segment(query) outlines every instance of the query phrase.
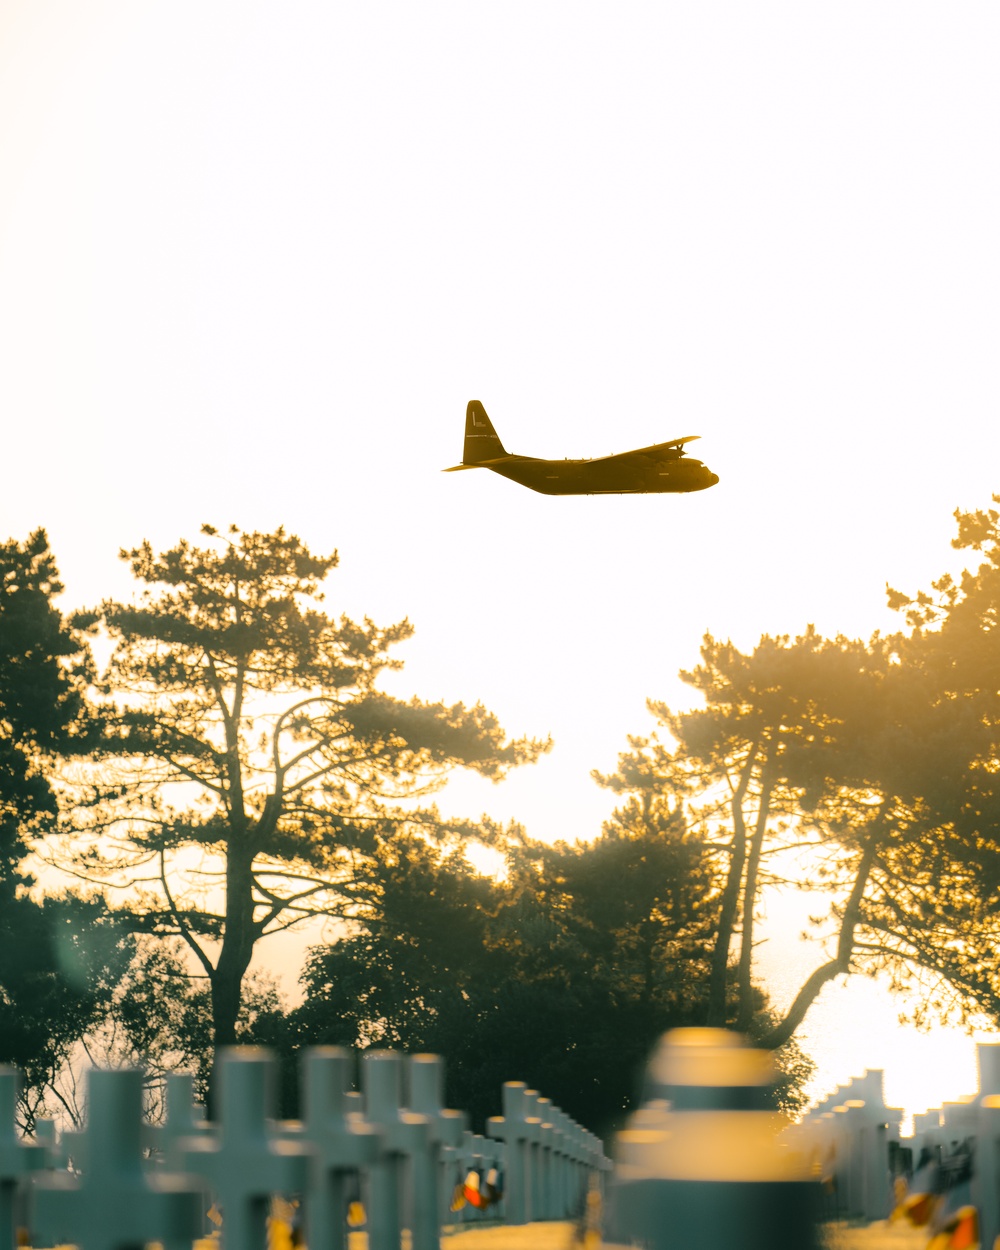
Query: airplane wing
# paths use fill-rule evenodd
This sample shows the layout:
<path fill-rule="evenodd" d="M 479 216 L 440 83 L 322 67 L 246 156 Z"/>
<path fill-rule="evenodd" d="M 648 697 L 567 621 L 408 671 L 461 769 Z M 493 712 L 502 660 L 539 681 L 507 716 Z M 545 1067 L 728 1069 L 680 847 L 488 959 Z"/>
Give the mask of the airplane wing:
<path fill-rule="evenodd" d="M 695 440 L 701 436 L 686 436 L 684 437 L 645 447 L 594 459 L 590 463 L 617 461 L 625 460 L 639 457 L 654 461 L 676 459 L 676 456 L 670 453 L 676 452 L 682 445 Z"/>

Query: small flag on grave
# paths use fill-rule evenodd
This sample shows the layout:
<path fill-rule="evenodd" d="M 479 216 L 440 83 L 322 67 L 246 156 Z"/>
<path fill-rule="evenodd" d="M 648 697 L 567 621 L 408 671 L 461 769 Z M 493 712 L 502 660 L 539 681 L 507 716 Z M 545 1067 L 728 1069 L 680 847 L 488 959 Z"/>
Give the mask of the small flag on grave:
<path fill-rule="evenodd" d="M 970 1205 L 961 1208 L 948 1218 L 944 1226 L 931 1240 L 928 1244 L 927 1250 L 979 1250 L 980 1240 L 977 1208 Z"/>
<path fill-rule="evenodd" d="M 467 1174 L 463 1186 L 463 1196 L 468 1204 L 478 1209 L 485 1209 L 489 1204 L 489 1200 L 483 1192 L 480 1173 L 474 1169 Z"/>

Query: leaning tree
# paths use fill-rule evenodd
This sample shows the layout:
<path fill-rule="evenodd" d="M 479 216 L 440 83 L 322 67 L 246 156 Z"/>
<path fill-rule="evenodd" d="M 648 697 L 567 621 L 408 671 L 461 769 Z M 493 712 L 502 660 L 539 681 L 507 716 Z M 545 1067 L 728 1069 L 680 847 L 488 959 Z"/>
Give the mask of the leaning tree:
<path fill-rule="evenodd" d="M 702 664 L 680 676 L 703 696 L 705 706 L 677 714 L 657 702 L 649 706 L 670 738 L 632 738 L 615 774 L 597 779 L 619 792 L 631 789 L 681 798 L 720 860 L 724 883 L 718 906 L 706 1023 L 749 1028 L 753 1015 L 753 959 L 755 924 L 765 888 L 790 884 L 825 892 L 829 899 L 829 950 L 802 984 L 782 1016 L 759 1040 L 771 1048 L 789 1040 L 826 983 L 851 971 L 889 967 L 899 973 L 907 957 L 902 942 L 891 949 L 884 936 L 885 915 L 927 902 L 928 848 L 942 846 L 942 818 L 937 797 L 946 779 L 961 780 L 989 740 L 989 728 L 975 719 L 968 704 L 948 697 L 931 665 L 921 661 L 900 635 L 868 640 L 824 639 L 811 630 L 797 639 L 764 637 L 749 656 L 707 635 L 702 648 Z"/>

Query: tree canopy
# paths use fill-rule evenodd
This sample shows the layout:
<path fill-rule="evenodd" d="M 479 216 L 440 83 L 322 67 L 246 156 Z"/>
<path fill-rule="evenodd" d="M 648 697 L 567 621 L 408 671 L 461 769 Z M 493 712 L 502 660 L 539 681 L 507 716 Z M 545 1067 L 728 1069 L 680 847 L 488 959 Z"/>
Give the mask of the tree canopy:
<path fill-rule="evenodd" d="M 860 640 L 822 638 L 811 628 L 798 638 L 764 636 L 749 655 L 706 634 L 700 664 L 680 677 L 702 696 L 703 706 L 679 713 L 651 700 L 659 731 L 646 738 L 632 738 L 615 777 L 596 777 L 617 790 L 627 786 L 684 801 L 722 866 L 725 878 L 711 960 L 708 1023 L 747 1029 L 753 1014 L 753 950 L 756 919 L 764 887 L 782 885 L 824 890 L 832 900 L 826 924 L 831 947 L 762 1042 L 775 1048 L 789 1039 L 826 983 L 852 971 L 888 970 L 901 982 L 917 965 L 947 975 L 955 994 L 960 961 L 967 977 L 981 982 L 980 969 L 966 961 L 959 928 L 974 917 L 972 874 L 997 868 L 996 841 L 983 822 L 993 800 L 998 744 L 994 659 L 982 616 L 970 623 L 969 600 L 991 576 L 993 565 L 955 587 L 948 578 L 937 584 L 938 602 L 924 595 L 911 608 L 911 632 Z M 993 542 L 982 522 L 963 519 L 962 541 Z M 973 674 L 968 657 L 983 657 Z M 948 899 L 933 901 L 939 885 Z M 986 931 L 977 912 L 976 930 Z"/>
<path fill-rule="evenodd" d="M 322 583 L 337 563 L 337 553 L 318 556 L 282 528 L 268 535 L 231 528 L 224 536 L 206 525 L 204 547 L 183 541 L 158 556 L 148 543 L 121 553 L 143 588 L 136 603 L 104 602 L 99 617 L 115 646 L 97 692 L 105 728 L 84 785 L 77 788 L 55 859 L 95 885 L 126 890 L 133 924 L 144 932 L 183 939 L 212 990 L 212 1041 L 223 1045 L 235 1041 L 243 981 L 257 941 L 314 914 L 348 917 L 364 906 L 387 830 L 419 826 L 435 837 L 492 836 L 490 826 L 450 825 L 412 805 L 461 765 L 498 781 L 512 768 L 535 760 L 549 743 L 523 738 L 511 741 L 485 707 L 397 700 L 375 688 L 380 673 L 400 667 L 390 650 L 413 632 L 407 621 L 384 627 L 324 613 Z"/>
<path fill-rule="evenodd" d="M 925 820 L 930 834 L 896 846 L 886 866 L 898 887 L 872 908 L 869 945 L 872 957 L 883 961 L 901 983 L 913 979 L 913 968 L 931 975 L 921 978 L 925 1006 L 916 1015 L 985 1013 L 994 1023 L 1000 1020 L 1000 739 L 1000 651 L 997 628 L 1000 617 L 1000 511 L 992 508 L 955 513 L 958 531 L 951 545 L 981 555 L 979 566 L 965 570 L 957 581 L 947 574 L 912 596 L 890 589 L 889 604 L 904 613 L 908 629 L 901 651 L 901 663 L 924 673 L 936 709 L 944 709 L 966 749 L 957 757 L 953 745 L 943 734 L 927 743 L 924 786 Z"/>
<path fill-rule="evenodd" d="M 920 980 L 925 1011 L 1000 1014 L 1000 650 L 1000 509 L 958 513 L 956 547 L 979 554 L 980 566 L 912 595 L 888 592 L 906 627 L 867 639 L 764 635 L 750 652 L 706 633 L 697 665 L 681 673 L 696 705 L 680 712 L 651 700 L 655 732 L 630 739 L 614 773 L 593 775 L 622 801 L 595 843 L 549 847 L 489 821 L 446 821 L 423 801 L 459 767 L 496 780 L 548 750 L 548 741 L 509 737 L 485 707 L 394 698 L 378 687 L 412 628 L 328 614 L 322 594 L 338 554 L 315 555 L 294 534 L 204 530 L 157 555 L 149 543 L 122 552 L 140 586 L 136 598 L 64 619 L 53 602 L 62 589 L 44 531 L 0 546 L 0 928 L 32 937 L 32 958 L 0 971 L 6 1004 L 32 993 L 52 1011 L 0 1032 L 0 1054 L 50 1073 L 70 1044 L 105 1014 L 123 1045 L 158 1047 L 164 1056 L 268 1033 L 287 1050 L 307 1039 L 442 1050 L 464 1105 L 489 1113 L 479 1095 L 517 1072 L 593 1123 L 610 1124 L 629 1101 L 633 1071 L 658 1033 L 679 1023 L 731 1024 L 776 1049 L 786 1045 L 824 985 L 845 973 L 887 971 L 897 985 Z M 753 963 L 764 891 L 794 884 L 827 893 L 827 951 L 781 1016 L 767 1007 Z M 249 962 L 260 939 L 317 915 L 338 920 L 343 937 L 312 952 L 306 969 L 307 1003 L 287 1018 L 269 993 L 246 985 Z M 166 1016 L 136 988 L 134 1010 L 113 992 L 132 975 L 168 985 L 180 943 L 202 977 Z M 22 860 L 33 847 L 92 887 L 92 897 L 31 902 Z M 502 880 L 475 873 L 462 853 L 471 838 L 504 852 Z M 113 647 L 105 672 L 96 674 L 86 632 L 104 629 Z M 81 964 L 80 945 L 105 955 Z"/>
<path fill-rule="evenodd" d="M 447 1056 L 449 1099 L 472 1112 L 477 1125 L 496 1111 L 497 1091 L 504 1080 L 524 1079 L 600 1135 L 616 1129 L 639 1099 L 646 1060 L 656 1040 L 666 1029 L 703 1023 L 709 959 L 718 891 L 706 849 L 679 812 L 655 800 L 646 807 L 632 796 L 591 843 L 550 845 L 511 835 L 503 877 L 494 880 L 474 872 L 459 851 L 446 854 L 418 837 L 399 844 L 384 859 L 378 903 L 348 937 L 312 949 L 303 977 L 307 1000 L 290 1017 L 290 1035 L 297 1045 L 324 1043 L 437 1051 Z M 781 1057 L 788 1069 L 785 1104 L 792 1109 L 810 1066 L 793 1046 Z M 754 1010 L 763 1011 L 764 1000 L 758 988 Z"/>
<path fill-rule="evenodd" d="M 93 745 L 93 725 L 85 698 L 86 685 L 93 672 L 87 638 L 65 620 L 53 601 L 64 589 L 44 530 L 38 529 L 23 544 L 12 539 L 0 545 L 0 873 L 10 887 L 16 869 L 30 848 L 28 840 L 56 817 L 57 805 L 50 778 L 53 757 L 85 752 Z M 92 621 L 80 616 L 74 625 L 89 625 Z"/>
<path fill-rule="evenodd" d="M 75 1044 L 108 1010 L 113 986 L 130 958 L 127 941 L 101 900 L 86 903 L 66 897 L 51 897 L 39 902 L 28 892 L 35 883 L 24 862 L 37 836 L 55 826 L 59 806 L 52 779 L 58 759 L 83 757 L 97 741 L 98 726 L 84 695 L 93 670 L 86 636 L 64 619 L 54 601 L 63 589 L 45 531 L 37 530 L 22 543 L 12 539 L 0 545 L 0 1005 L 0 1062 L 16 1065 L 24 1073 L 21 1113 L 26 1124 Z M 91 623 L 81 616 L 76 625 Z"/>

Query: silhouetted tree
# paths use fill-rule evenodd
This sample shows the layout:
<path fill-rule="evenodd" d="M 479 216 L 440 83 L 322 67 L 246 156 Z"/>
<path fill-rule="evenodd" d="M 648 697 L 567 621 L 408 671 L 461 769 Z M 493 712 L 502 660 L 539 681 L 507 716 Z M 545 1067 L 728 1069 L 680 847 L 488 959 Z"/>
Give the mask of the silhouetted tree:
<path fill-rule="evenodd" d="M 656 737 L 632 740 L 615 776 L 597 778 L 618 791 L 629 786 L 683 798 L 722 861 L 725 878 L 712 957 L 707 1023 L 749 1029 L 753 1014 L 752 956 L 755 915 L 764 886 L 788 882 L 766 862 L 794 848 L 810 849 L 814 871 L 793 883 L 831 892 L 836 948 L 805 981 L 783 1017 L 761 1037 L 762 1044 L 777 1048 L 791 1037 L 825 983 L 860 966 L 875 968 L 869 922 L 874 904 L 908 883 L 894 880 L 894 863 L 933 829 L 926 804 L 934 768 L 959 775 L 971 759 L 963 711 L 935 696 L 933 679 L 924 667 L 901 662 L 899 638 L 874 637 L 867 644 L 842 638 L 825 640 L 811 630 L 798 639 L 764 637 L 750 656 L 708 635 L 702 649 L 702 665 L 681 677 L 704 696 L 705 707 L 677 714 L 656 702 L 649 707 L 673 740 L 669 746 Z M 734 970 L 730 953 L 738 932 L 738 956 Z"/>
<path fill-rule="evenodd" d="M 92 675 L 92 660 L 87 642 L 77 627 L 93 623 L 83 617 L 70 626 L 52 601 L 64 590 L 44 530 L 38 529 L 22 544 L 12 539 L 0 545 L 0 880 L 11 882 L 28 850 L 28 839 L 52 823 L 57 813 L 57 801 L 48 775 L 54 758 L 86 752 L 93 745 L 95 725 L 84 698 L 87 684 Z"/>
<path fill-rule="evenodd" d="M 496 719 L 483 708 L 400 701 L 375 689 L 380 672 L 401 666 L 388 652 L 412 632 L 406 621 L 385 628 L 321 612 L 321 582 L 337 563 L 337 555 L 314 556 L 296 536 L 231 530 L 225 537 L 206 525 L 207 547 L 183 541 L 158 557 L 148 543 L 121 553 L 144 588 L 137 604 L 103 603 L 101 617 L 115 647 L 101 687 L 108 730 L 67 827 L 79 830 L 71 852 L 54 857 L 91 882 L 133 888 L 129 906 L 136 928 L 184 941 L 211 987 L 213 1044 L 231 1044 L 237 1037 L 243 979 L 258 940 L 312 915 L 350 916 L 363 907 L 377 876 L 383 833 L 408 823 L 436 837 L 484 832 L 479 826 L 446 827 L 435 814 L 397 805 L 433 790 L 459 765 L 500 780 L 510 768 L 535 759 L 549 744 L 525 739 L 508 742 Z"/>
<path fill-rule="evenodd" d="M 889 605 L 905 612 L 909 632 L 901 644 L 901 663 L 924 674 L 935 709 L 944 709 L 962 750 L 947 742 L 932 743 L 926 755 L 922 794 L 930 836 L 894 847 L 886 868 L 901 887 L 885 893 L 871 909 L 870 952 L 903 983 L 912 980 L 914 967 L 932 975 L 919 977 L 925 1004 L 913 1014 L 926 1019 L 936 1014 L 985 1012 L 994 1023 L 1000 1021 L 1000 698 L 1000 511 L 989 509 L 955 513 L 959 530 L 951 545 L 982 555 L 979 566 L 965 571 L 957 581 L 946 574 L 913 598 L 890 589 Z"/>
<path fill-rule="evenodd" d="M 796 811 L 799 792 L 791 783 L 787 766 L 801 737 L 815 743 L 830 723 L 819 688 L 831 676 L 842 681 L 844 672 L 828 673 L 845 654 L 845 646 L 827 643 L 811 631 L 798 639 L 764 637 L 750 656 L 707 634 L 701 647 L 701 664 L 679 676 L 702 696 L 706 706 L 675 714 L 663 704 L 650 701 L 650 710 L 674 741 L 669 747 L 655 733 L 649 738 L 630 738 L 631 751 L 621 756 L 615 775 L 594 774 L 599 783 L 620 793 L 629 788 L 643 794 L 684 797 L 708 837 L 709 846 L 717 853 L 723 880 L 710 965 L 705 1023 L 716 1027 L 731 1024 L 745 1032 L 754 1013 L 752 969 L 755 918 L 762 889 L 775 879 L 766 867 L 777 846 L 787 845 L 785 826 Z M 733 949 L 736 945 L 736 1012 L 732 1014 Z"/>
<path fill-rule="evenodd" d="M 635 1103 L 649 1050 L 666 1029 L 702 1022 L 716 883 L 701 840 L 687 831 L 680 813 L 660 803 L 644 814 L 639 803 L 627 802 L 593 843 L 551 846 L 512 836 L 508 846 L 506 875 L 498 881 L 476 874 L 460 855 L 443 856 L 423 840 L 410 840 L 385 859 L 379 906 L 354 935 L 311 951 L 303 978 L 308 998 L 290 1019 L 299 1044 L 323 1042 L 441 1052 L 446 1058 L 450 1102 L 472 1111 L 476 1124 L 499 1111 L 499 1090 L 504 1080 L 525 1079 L 597 1133 L 611 1132 Z M 808 1060 L 789 1051 L 788 1104 L 809 1072 Z"/>
<path fill-rule="evenodd" d="M 131 954 L 102 902 L 55 898 L 39 903 L 28 892 L 35 882 L 22 863 L 34 838 L 55 826 L 59 804 L 50 778 L 57 760 L 87 753 L 99 730 L 84 695 L 93 668 L 86 638 L 65 620 L 53 601 L 64 590 L 44 530 L 36 530 L 23 544 L 12 539 L 0 545 L 0 1004 L 0 1062 L 17 1065 L 25 1075 L 21 1118 L 30 1123 L 31 1109 L 76 1042 L 107 1010 L 111 989 Z"/>

